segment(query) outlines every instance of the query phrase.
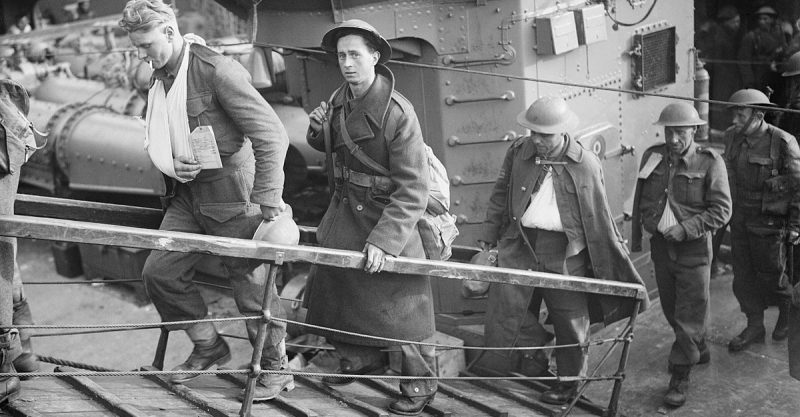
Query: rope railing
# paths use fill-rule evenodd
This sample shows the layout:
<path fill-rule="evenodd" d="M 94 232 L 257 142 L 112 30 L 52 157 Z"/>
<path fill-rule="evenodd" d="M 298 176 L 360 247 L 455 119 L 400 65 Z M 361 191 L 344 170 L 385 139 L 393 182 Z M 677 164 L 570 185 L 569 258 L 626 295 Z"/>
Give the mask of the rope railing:
<path fill-rule="evenodd" d="M 287 375 L 316 378 L 333 377 L 342 377 L 341 373 L 309 372 L 290 370 L 263 370 L 254 371 L 247 369 L 218 369 L 214 370 L 144 371 L 118 371 L 114 370 L 81 372 L 34 372 L 22 374 L 18 373 L 0 373 L 0 378 L 16 376 L 37 377 L 101 376 L 137 376 L 160 375 L 166 376 L 175 375 L 233 375 L 237 374 L 244 375 Z M 369 375 L 347 374 L 347 378 L 360 379 L 369 379 L 392 380 L 398 381 L 407 380 L 465 381 L 528 381 L 532 380 L 566 382 L 587 381 L 618 380 L 623 378 L 615 375 L 590 377 L 568 376 L 544 376 L 540 377 L 524 376 L 503 376 L 499 377 L 483 376 L 414 376 L 392 375 Z M 82 365 L 76 362 L 64 361 L 73 365 Z M 71 366 L 77 368 L 80 366 Z"/>
<path fill-rule="evenodd" d="M 582 390 L 591 381 L 615 381 L 608 410 L 615 410 L 624 376 L 624 366 L 632 337 L 632 328 L 639 306 L 647 297 L 645 289 L 640 285 L 545 273 L 457 263 L 398 257 L 387 259 L 384 271 L 426 275 L 451 279 L 465 279 L 548 288 L 554 288 L 633 299 L 633 313 L 625 330 L 616 337 L 589 340 L 585 343 L 531 347 L 523 346 L 499 347 L 460 346 L 422 341 L 411 341 L 344 331 L 272 316 L 270 312 L 270 298 L 265 295 L 261 315 L 234 317 L 223 317 L 153 323 L 57 324 L 19 325 L 20 329 L 89 329 L 99 331 L 117 330 L 122 331 L 160 328 L 161 334 L 153 365 L 154 369 L 163 369 L 169 329 L 196 323 L 229 323 L 256 319 L 261 322 L 249 369 L 203 371 L 37 372 L 26 375 L 44 377 L 203 374 L 243 374 L 248 376 L 241 414 L 249 416 L 256 379 L 261 374 L 288 374 L 304 377 L 341 377 L 340 373 L 262 370 L 259 365 L 266 335 L 266 325 L 272 320 L 309 328 L 380 341 L 386 344 L 416 344 L 442 349 L 517 351 L 552 350 L 577 347 L 585 350 L 611 342 L 604 359 L 609 357 L 611 351 L 622 343 L 623 347 L 619 370 L 612 375 L 595 375 L 583 376 L 511 376 L 489 377 L 480 376 L 426 377 L 394 375 L 347 375 L 356 379 L 418 380 L 478 380 L 482 381 L 503 380 L 580 381 Z M 279 266 L 286 262 L 298 262 L 332 266 L 348 269 L 363 269 L 364 253 L 329 249 L 313 246 L 276 245 L 264 242 L 187 233 L 170 232 L 69 220 L 58 220 L 25 216 L 6 215 L 0 217 L 0 235 L 92 244 L 98 244 L 256 259 L 268 262 L 267 289 L 273 286 Z M 0 376 L 19 375 L 15 373 Z"/>
<path fill-rule="evenodd" d="M 597 346 L 612 342 L 622 342 L 629 341 L 629 339 L 620 337 L 588 340 L 587 342 L 561 345 L 535 346 L 494 347 L 464 346 L 390 338 L 348 331 L 275 317 L 270 317 L 271 320 L 348 336 L 353 336 L 393 344 L 411 344 L 451 350 L 507 351 L 524 351 L 547 350 L 578 347 L 585 348 L 592 346 Z M 18 325 L 13 326 L 19 329 L 80 329 L 84 328 L 121 331 L 149 329 L 171 327 L 202 323 L 221 323 L 237 321 L 258 320 L 263 319 L 263 316 L 242 316 L 238 317 L 215 318 L 192 320 L 174 321 L 155 323 L 93 324 L 40 324 Z M 72 334 L 66 333 L 51 333 L 46 336 L 64 336 Z M 316 348 L 324 348 L 320 346 L 309 346 Z M 232 337 L 229 333 L 225 336 Z"/>

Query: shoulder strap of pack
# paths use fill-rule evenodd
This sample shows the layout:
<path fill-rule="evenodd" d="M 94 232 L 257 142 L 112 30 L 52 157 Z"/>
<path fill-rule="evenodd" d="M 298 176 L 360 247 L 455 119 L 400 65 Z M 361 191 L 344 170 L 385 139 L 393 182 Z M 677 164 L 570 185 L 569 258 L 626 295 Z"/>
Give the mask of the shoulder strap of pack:
<path fill-rule="evenodd" d="M 344 143 L 353 157 L 354 157 L 362 163 L 380 174 L 387 177 L 391 176 L 389 170 L 364 153 L 362 149 L 353 141 L 348 132 L 345 123 L 344 111 L 340 111 L 340 132 Z"/>
<path fill-rule="evenodd" d="M 326 168 L 330 193 L 332 194 L 335 188 L 334 169 L 332 145 L 332 139 L 330 122 L 333 106 L 333 98 L 345 87 L 342 85 L 333 92 L 328 101 L 328 105 L 326 117 L 323 121 L 322 125 L 323 131 L 323 140 L 325 148 Z"/>
<path fill-rule="evenodd" d="M 778 130 L 771 126 L 769 127 L 770 137 L 770 157 L 772 161 L 772 176 L 776 176 L 779 175 L 781 163 L 781 144 L 782 138 L 781 138 Z"/>

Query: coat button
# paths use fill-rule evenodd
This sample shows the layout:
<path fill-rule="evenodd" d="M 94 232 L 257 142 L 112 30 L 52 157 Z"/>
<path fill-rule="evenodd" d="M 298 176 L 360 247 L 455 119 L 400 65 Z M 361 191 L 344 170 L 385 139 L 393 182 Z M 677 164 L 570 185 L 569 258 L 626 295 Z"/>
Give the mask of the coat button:
<path fill-rule="evenodd" d="M 512 220 L 516 221 L 518 219 L 516 217 L 512 217 Z"/>
<path fill-rule="evenodd" d="M 415 394 L 417 392 L 419 392 L 419 388 L 417 387 L 415 387 L 414 390 Z"/>
<path fill-rule="evenodd" d="M 356 206 L 356 210 L 358 211 L 362 211 L 363 209 L 363 205 L 359 204 Z"/>
<path fill-rule="evenodd" d="M 348 197 L 344 197 L 343 199 L 342 197 L 342 201 L 343 203 L 347 203 L 348 201 Z"/>
<path fill-rule="evenodd" d="M 521 191 L 526 191 L 526 187 L 522 186 L 524 187 L 521 187 Z"/>

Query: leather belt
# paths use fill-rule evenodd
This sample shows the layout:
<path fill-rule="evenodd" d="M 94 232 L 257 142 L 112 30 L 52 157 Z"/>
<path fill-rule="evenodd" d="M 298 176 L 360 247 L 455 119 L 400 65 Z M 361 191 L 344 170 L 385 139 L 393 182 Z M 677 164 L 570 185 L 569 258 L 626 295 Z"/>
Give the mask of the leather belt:
<path fill-rule="evenodd" d="M 393 184 L 389 177 L 367 174 L 337 166 L 334 170 L 334 176 L 335 178 L 344 180 L 354 185 L 365 187 L 371 187 L 375 186 L 379 188 L 387 189 Z"/>

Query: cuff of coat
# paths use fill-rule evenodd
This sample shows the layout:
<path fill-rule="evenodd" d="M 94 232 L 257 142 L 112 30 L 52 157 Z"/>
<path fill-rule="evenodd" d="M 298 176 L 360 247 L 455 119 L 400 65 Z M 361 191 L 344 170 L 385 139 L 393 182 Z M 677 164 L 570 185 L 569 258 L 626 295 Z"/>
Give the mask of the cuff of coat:
<path fill-rule="evenodd" d="M 373 230 L 370 234 L 366 240 L 366 242 L 371 244 L 379 248 L 388 254 L 396 257 L 400 255 L 405 245 L 404 243 L 401 247 L 397 239 L 392 239 L 388 236 L 382 236 L 381 233 L 377 233 Z"/>
<path fill-rule="evenodd" d="M 318 151 L 325 152 L 324 143 L 324 135 L 322 130 L 315 133 L 309 126 L 307 133 L 306 139 L 308 144 Z"/>
<path fill-rule="evenodd" d="M 250 199 L 252 203 L 264 206 L 273 207 L 281 207 L 282 203 L 282 198 L 283 188 L 281 187 L 279 188 L 270 188 L 262 190 L 253 190 L 252 194 Z"/>

